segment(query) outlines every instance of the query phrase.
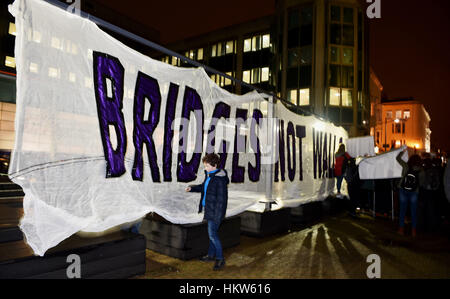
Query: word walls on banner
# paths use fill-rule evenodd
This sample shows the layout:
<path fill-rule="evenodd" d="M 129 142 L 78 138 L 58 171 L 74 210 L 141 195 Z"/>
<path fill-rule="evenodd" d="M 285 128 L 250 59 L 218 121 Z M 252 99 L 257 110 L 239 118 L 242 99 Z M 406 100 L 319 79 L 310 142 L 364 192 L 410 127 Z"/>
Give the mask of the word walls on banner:
<path fill-rule="evenodd" d="M 127 147 L 127 135 L 123 112 L 124 68 L 118 59 L 110 55 L 98 52 L 93 52 L 94 62 L 94 79 L 95 91 L 101 136 L 106 163 L 106 177 L 120 177 L 126 172 L 125 165 L 125 155 Z M 158 81 L 142 72 L 138 72 L 135 91 L 133 111 L 134 119 L 133 139 L 135 154 L 132 175 L 133 180 L 142 181 L 144 173 L 143 152 L 143 146 L 145 143 L 153 182 L 161 182 L 160 172 L 153 134 L 160 121 L 161 107 L 162 98 Z M 178 154 L 177 177 L 177 182 L 190 182 L 197 179 L 197 173 L 200 165 L 203 146 L 204 109 L 201 97 L 195 89 L 185 86 L 181 116 L 183 122 L 180 126 L 181 136 L 179 142 L 181 149 Z M 173 123 L 175 119 L 175 110 L 179 89 L 178 85 L 170 83 L 166 107 L 164 123 L 163 168 L 163 182 L 172 182 L 172 146 L 174 134 Z M 245 152 L 246 136 L 239 134 L 240 126 L 247 121 L 248 110 L 236 108 L 236 114 L 237 122 L 234 134 L 234 141 L 232 183 L 244 183 L 245 167 L 239 166 L 239 152 Z M 250 132 L 251 145 L 255 156 L 255 165 L 248 163 L 248 174 L 251 181 L 255 182 L 259 181 L 261 170 L 261 155 L 260 144 L 255 127 L 263 117 L 262 111 L 254 108 Z M 213 152 L 215 141 L 215 128 L 220 118 L 230 119 L 231 106 L 223 102 L 219 102 L 215 105 L 208 133 L 208 143 L 207 152 Z M 187 162 L 187 140 L 188 130 L 182 127 L 188 127 L 191 112 L 195 114 L 197 132 L 195 140 L 195 147 L 191 159 Z M 222 140 L 219 167 L 224 167 L 227 157 L 227 143 Z M 114 127 L 117 139 L 117 144 L 115 150 L 110 137 L 110 127 Z M 145 104 L 146 98 L 151 103 L 148 118 L 145 114 Z"/>

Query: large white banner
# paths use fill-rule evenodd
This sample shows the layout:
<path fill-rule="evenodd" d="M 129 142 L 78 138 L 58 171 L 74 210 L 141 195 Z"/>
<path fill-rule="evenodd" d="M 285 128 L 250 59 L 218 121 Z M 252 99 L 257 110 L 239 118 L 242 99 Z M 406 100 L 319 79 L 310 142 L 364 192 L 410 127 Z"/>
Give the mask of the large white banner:
<path fill-rule="evenodd" d="M 321 199 L 334 190 L 333 168 L 335 152 L 339 142 L 348 138 L 345 130 L 311 116 L 306 118 L 290 112 L 280 103 L 273 106 L 256 92 L 241 96 L 231 94 L 217 86 L 201 68 L 179 68 L 151 59 L 129 48 L 102 31 L 92 22 L 38 0 L 16 0 L 9 9 L 16 19 L 16 59 L 17 73 L 16 140 L 9 171 L 10 178 L 24 189 L 24 216 L 19 225 L 36 255 L 42 254 L 76 232 L 99 232 L 140 218 L 152 211 L 174 223 L 201 223 L 203 215 L 197 213 L 199 194 L 184 192 L 187 185 L 201 183 L 204 179 L 201 159 L 205 152 L 215 152 L 221 155 L 221 167 L 227 169 L 230 179 L 227 216 L 236 215 L 248 209 L 260 210 L 258 202 L 271 197 L 277 201 L 278 207 L 298 205 L 302 202 Z"/>

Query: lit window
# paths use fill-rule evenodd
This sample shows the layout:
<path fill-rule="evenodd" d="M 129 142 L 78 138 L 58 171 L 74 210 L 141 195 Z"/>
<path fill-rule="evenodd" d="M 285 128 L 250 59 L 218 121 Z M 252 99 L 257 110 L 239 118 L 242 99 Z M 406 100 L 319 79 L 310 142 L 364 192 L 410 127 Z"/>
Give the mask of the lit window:
<path fill-rule="evenodd" d="M 69 75 L 69 81 L 72 82 L 76 82 L 76 75 L 75 74 L 70 72 Z"/>
<path fill-rule="evenodd" d="M 264 82 L 269 81 L 269 69 L 268 67 L 264 67 L 263 69 L 262 67 L 261 74 L 261 82 Z"/>
<path fill-rule="evenodd" d="M 177 66 L 178 64 L 178 58 L 176 57 L 172 57 L 172 65 Z"/>
<path fill-rule="evenodd" d="M 191 59 L 195 59 L 194 56 L 194 50 L 191 50 L 189 53 L 189 58 Z"/>
<path fill-rule="evenodd" d="M 226 86 L 231 85 L 231 79 L 225 78 L 223 79 L 225 79 L 224 84 Z M 230 72 L 228 72 L 225 74 L 231 77 L 232 75 L 232 73 Z"/>
<path fill-rule="evenodd" d="M 244 71 L 243 74 L 243 81 L 247 83 L 250 83 L 250 71 L 248 70 L 246 71 Z"/>
<path fill-rule="evenodd" d="M 30 63 L 30 69 L 29 67 L 30 72 L 34 73 L 38 73 L 38 65 L 34 63 Z"/>
<path fill-rule="evenodd" d="M 252 39 L 252 51 L 257 51 L 261 49 L 261 36 L 254 36 Z"/>
<path fill-rule="evenodd" d="M 260 76 L 260 69 L 258 68 L 254 68 L 256 69 L 252 69 L 252 74 L 251 81 L 252 85 L 254 83 L 259 83 L 261 81 Z"/>
<path fill-rule="evenodd" d="M 340 92 L 338 88 L 330 88 L 330 95 L 329 93 L 330 101 L 330 105 L 333 106 L 339 106 L 340 104 Z"/>
<path fill-rule="evenodd" d="M 184 55 L 186 56 L 184 57 L 189 57 L 189 51 L 186 51 Z"/>
<path fill-rule="evenodd" d="M 8 67 L 15 68 L 16 66 L 15 58 L 14 57 L 6 56 L 5 61 L 5 65 Z"/>
<path fill-rule="evenodd" d="M 11 23 L 10 21 L 9 26 L 9 34 L 16 36 L 16 28 L 15 23 Z"/>
<path fill-rule="evenodd" d="M 405 110 L 404 113 L 404 119 L 409 119 L 410 117 L 410 111 L 409 110 Z"/>
<path fill-rule="evenodd" d="M 288 93 L 288 100 L 295 105 L 297 105 L 297 90 L 289 90 Z"/>
<path fill-rule="evenodd" d="M 248 52 L 251 51 L 251 39 L 248 39 L 244 40 L 244 52 Z"/>
<path fill-rule="evenodd" d="M 198 49 L 197 55 L 197 59 L 199 60 L 203 60 L 203 48 L 199 48 L 201 49 Z"/>
<path fill-rule="evenodd" d="M 348 64 L 352 65 L 353 63 L 353 49 L 351 48 L 343 48 L 343 62 L 344 64 Z"/>
<path fill-rule="evenodd" d="M 53 37 L 52 36 L 51 45 L 52 47 L 60 50 L 62 49 L 62 44 L 59 38 Z"/>
<path fill-rule="evenodd" d="M 401 110 L 397 110 L 395 115 L 396 119 L 401 119 L 402 115 L 402 111 Z"/>
<path fill-rule="evenodd" d="M 309 101 L 309 88 L 305 89 L 301 89 L 300 92 L 300 106 L 306 106 L 310 104 Z"/>
<path fill-rule="evenodd" d="M 234 42 L 232 41 L 228 41 L 226 44 L 226 54 L 234 53 Z"/>
<path fill-rule="evenodd" d="M 216 45 L 213 45 L 212 48 L 211 56 L 214 57 L 216 56 Z"/>
<path fill-rule="evenodd" d="M 386 113 L 386 117 L 387 119 L 391 119 L 392 117 L 392 111 L 387 111 Z"/>
<path fill-rule="evenodd" d="M 340 48 L 336 47 L 331 47 L 331 61 L 332 63 L 336 63 L 339 64 L 340 62 Z"/>
<path fill-rule="evenodd" d="M 223 52 L 226 50 L 222 47 L 222 43 L 219 43 L 217 46 L 217 56 L 221 56 L 225 54 Z"/>
<path fill-rule="evenodd" d="M 263 39 L 262 43 L 262 47 L 265 48 L 271 47 L 270 46 L 270 35 L 268 34 L 264 35 L 263 35 L 262 39 Z"/>
<path fill-rule="evenodd" d="M 59 70 L 56 68 L 49 67 L 48 76 L 54 78 L 58 78 L 59 76 Z"/>
<path fill-rule="evenodd" d="M 344 90 L 346 89 L 342 90 L 342 106 L 347 107 L 352 107 L 352 91 L 350 90 Z"/>

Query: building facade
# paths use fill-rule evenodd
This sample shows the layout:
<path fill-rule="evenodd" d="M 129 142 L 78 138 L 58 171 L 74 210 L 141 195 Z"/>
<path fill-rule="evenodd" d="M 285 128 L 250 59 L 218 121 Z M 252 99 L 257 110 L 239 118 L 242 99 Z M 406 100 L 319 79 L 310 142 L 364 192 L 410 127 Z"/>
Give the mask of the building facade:
<path fill-rule="evenodd" d="M 365 13 L 357 0 L 334 1 L 330 0 L 274 0 L 276 9 L 273 15 L 247 22 L 167 45 L 168 48 L 200 62 L 237 79 L 276 94 L 285 101 L 290 109 L 299 112 L 311 112 L 347 129 L 351 136 L 369 135 L 370 108 L 368 51 L 368 31 Z M 225 77 L 214 74 L 210 74 L 212 80 L 222 87 L 232 92 L 240 94 L 250 91 L 247 87 L 236 84 Z M 154 54 L 153 56 L 167 63 L 180 66 L 190 66 L 185 62 L 175 57 Z"/>
<path fill-rule="evenodd" d="M 405 99 L 387 100 L 382 102 L 381 107 L 381 121 L 376 124 L 374 131 L 376 132 L 375 141 L 376 146 L 381 150 L 389 150 L 393 148 L 397 148 L 405 145 L 420 152 L 430 152 L 431 146 L 431 136 L 430 123 L 431 119 L 423 104 L 418 101 L 411 98 Z"/>

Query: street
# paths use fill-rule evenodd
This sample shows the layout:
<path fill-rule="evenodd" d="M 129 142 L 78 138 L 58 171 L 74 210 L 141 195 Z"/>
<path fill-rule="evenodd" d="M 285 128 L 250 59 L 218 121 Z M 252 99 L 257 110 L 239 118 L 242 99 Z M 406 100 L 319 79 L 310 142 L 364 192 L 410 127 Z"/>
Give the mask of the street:
<path fill-rule="evenodd" d="M 371 264 L 365 261 L 370 254 L 379 255 L 381 262 L 381 278 L 388 279 L 437 279 L 450 278 L 450 241 L 444 232 L 419 234 L 416 239 L 407 236 L 401 236 L 396 233 L 396 224 L 390 220 L 362 215 L 357 219 L 350 218 L 345 212 L 336 216 L 325 218 L 308 226 L 293 226 L 289 232 L 264 238 L 254 238 L 241 235 L 241 243 L 236 247 L 224 250 L 226 265 L 222 271 L 212 271 L 213 263 L 206 263 L 195 260 L 185 261 L 159 254 L 153 251 L 147 250 L 147 270 L 145 275 L 135 278 L 202 279 L 200 278 L 221 279 L 347 279 L 367 279 L 367 269 Z"/>

